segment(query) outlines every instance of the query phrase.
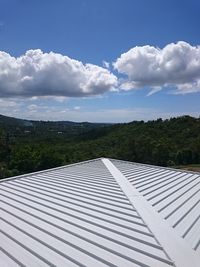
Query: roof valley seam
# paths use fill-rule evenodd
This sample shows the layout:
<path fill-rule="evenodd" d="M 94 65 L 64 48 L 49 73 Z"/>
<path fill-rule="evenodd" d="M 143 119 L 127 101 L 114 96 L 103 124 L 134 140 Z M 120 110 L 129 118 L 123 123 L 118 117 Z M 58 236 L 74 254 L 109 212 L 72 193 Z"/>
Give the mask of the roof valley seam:
<path fill-rule="evenodd" d="M 173 262 L 176 267 L 200 267 L 200 258 L 187 244 L 184 239 L 178 236 L 174 230 L 167 224 L 165 220 L 161 218 L 157 211 L 155 211 L 151 205 L 142 195 L 128 180 L 110 160 L 103 157 L 101 160 L 112 175 L 123 191 L 133 206 L 146 224 L 157 240 L 163 248 L 166 253 Z"/>

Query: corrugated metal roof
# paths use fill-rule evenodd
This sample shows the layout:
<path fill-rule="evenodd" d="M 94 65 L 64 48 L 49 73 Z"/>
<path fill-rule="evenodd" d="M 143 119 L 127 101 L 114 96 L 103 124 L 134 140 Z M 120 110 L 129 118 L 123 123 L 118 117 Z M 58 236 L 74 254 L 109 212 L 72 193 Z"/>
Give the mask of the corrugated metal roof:
<path fill-rule="evenodd" d="M 191 247 L 200 254 L 200 174 L 198 173 L 166 168 L 142 164 L 132 163 L 114 160 L 111 160 L 131 183 L 144 197 L 152 206 L 167 222 L 178 234 L 180 237 L 184 238 Z"/>
<path fill-rule="evenodd" d="M 166 184 L 168 180 L 167 172 L 177 172 L 160 168 L 122 162 L 105 159 L 94 160 L 21 176 L 5 179 L 0 184 L 0 266 L 74 266 L 117 266 L 121 267 L 136 266 L 150 266 L 155 267 L 178 266 L 166 244 L 159 241 L 159 235 L 135 200 L 132 201 L 132 188 L 136 188 L 141 196 L 141 192 L 132 180 L 141 178 L 141 182 L 147 179 L 157 179 L 161 176 L 152 178 L 154 171 L 157 175 L 162 172 L 162 177 L 166 177 Z M 192 224 L 190 219 L 190 231 L 197 231 L 198 219 L 194 217 L 197 221 Z M 195 183 L 191 178 L 189 173 L 185 178 Z M 190 259 L 196 267 L 196 257 Z M 144 203 L 151 201 L 145 195 Z M 188 241 L 186 232 L 184 239 Z M 184 177 L 183 172 L 179 175 Z M 198 177 L 195 173 L 193 178 Z"/>

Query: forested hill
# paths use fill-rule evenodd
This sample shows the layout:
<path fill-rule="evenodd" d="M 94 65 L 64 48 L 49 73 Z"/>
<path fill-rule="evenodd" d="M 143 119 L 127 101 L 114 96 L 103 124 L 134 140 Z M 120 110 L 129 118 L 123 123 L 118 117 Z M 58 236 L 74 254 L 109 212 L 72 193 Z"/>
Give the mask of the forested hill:
<path fill-rule="evenodd" d="M 32 137 L 38 137 L 42 135 L 44 136 L 43 133 L 45 133 L 45 136 L 55 136 L 59 133 L 66 134 L 68 138 L 68 136 L 72 136 L 80 134 L 84 132 L 87 132 L 93 129 L 98 128 L 99 128 L 110 125 L 111 124 L 101 123 L 78 122 L 66 121 L 47 121 L 27 120 L 21 119 L 0 115 L 0 130 L 2 130 L 9 134 L 10 136 L 14 136 L 16 137 L 28 135 Z"/>
<path fill-rule="evenodd" d="M 167 166 L 190 164 L 200 164 L 200 118 L 194 118 L 187 116 L 173 118 L 166 120 L 159 119 L 154 121 L 135 121 L 128 123 L 111 125 L 103 124 L 95 124 L 94 128 L 91 124 L 85 123 L 86 127 L 79 125 L 76 130 L 68 130 L 71 128 L 61 130 L 57 128 L 49 128 L 50 122 L 40 131 L 38 127 L 27 126 L 28 130 L 18 126 L 16 127 L 12 126 L 12 131 L 5 127 L 0 126 L 0 171 L 0 176 L 3 177 L 45 169 L 61 165 L 99 157 L 108 157 L 152 164 Z"/>

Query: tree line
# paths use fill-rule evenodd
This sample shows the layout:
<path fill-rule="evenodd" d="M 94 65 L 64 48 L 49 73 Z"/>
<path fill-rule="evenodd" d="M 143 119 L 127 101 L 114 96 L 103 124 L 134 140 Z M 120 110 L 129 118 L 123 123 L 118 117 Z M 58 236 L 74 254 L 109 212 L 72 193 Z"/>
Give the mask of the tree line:
<path fill-rule="evenodd" d="M 107 157 L 156 165 L 165 166 L 171 166 L 191 164 L 200 164 L 200 118 L 195 118 L 187 116 L 164 120 L 160 119 L 146 122 L 142 121 L 135 121 L 128 123 L 109 125 L 94 128 L 74 134 L 55 135 L 51 136 L 45 130 L 40 134 L 34 134 L 9 137 L 9 128 L 0 128 L 0 177 L 2 178 L 27 173 L 50 168 L 81 161 L 99 157 Z"/>

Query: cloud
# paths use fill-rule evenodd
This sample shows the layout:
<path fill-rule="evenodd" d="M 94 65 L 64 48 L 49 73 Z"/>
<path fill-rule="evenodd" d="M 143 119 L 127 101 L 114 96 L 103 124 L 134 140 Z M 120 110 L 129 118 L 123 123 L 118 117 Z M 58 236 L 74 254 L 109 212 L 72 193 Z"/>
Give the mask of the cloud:
<path fill-rule="evenodd" d="M 38 107 L 37 105 L 33 104 L 29 105 L 28 105 L 27 109 L 28 107 L 28 110 L 32 111 L 36 111 Z"/>
<path fill-rule="evenodd" d="M 74 110 L 78 110 L 76 111 L 80 110 L 80 106 L 76 106 L 75 105 Z"/>
<path fill-rule="evenodd" d="M 21 104 L 23 104 L 19 101 L 15 101 L 14 99 L 9 99 L 5 98 L 7 99 L 0 99 L 0 114 L 2 114 L 14 116 L 19 113 L 21 114 Z"/>
<path fill-rule="evenodd" d="M 36 109 L 25 108 L 25 113 L 23 108 L 15 109 L 7 109 L 7 111 L 4 110 L 4 114 L 10 116 L 29 119 L 40 120 L 67 120 L 81 122 L 81 121 L 98 122 L 111 122 L 115 123 L 124 122 L 129 122 L 135 120 L 146 120 L 144 121 L 160 118 L 167 118 L 180 116 L 185 115 L 190 115 L 195 117 L 199 117 L 199 111 L 165 111 L 155 108 L 140 107 L 130 108 L 123 108 L 115 109 L 111 108 L 95 110 L 76 110 L 73 108 L 59 107 L 38 105 Z M 0 114 L 1 112 L 1 106 L 0 108 Z"/>
<path fill-rule="evenodd" d="M 200 92 L 200 46 L 193 46 L 186 42 L 180 41 L 181 42 L 168 44 L 162 49 L 148 45 L 144 46 L 136 46 L 120 56 L 113 64 L 114 69 L 118 71 L 118 77 L 111 72 L 110 64 L 103 60 L 103 67 L 88 63 L 86 64 L 71 58 L 67 56 L 52 52 L 48 53 L 44 53 L 40 49 L 34 50 L 29 50 L 23 55 L 19 57 L 13 57 L 8 53 L 0 51 L 0 98 L 28 98 L 30 99 L 55 98 L 59 102 L 63 102 L 69 97 L 77 97 L 100 96 L 104 93 L 110 91 L 117 91 L 120 89 L 128 91 L 137 88 L 150 87 L 152 91 L 147 95 L 151 95 L 159 91 L 163 88 L 169 87 L 176 90 L 170 91 L 175 94 L 185 94 L 195 92 Z"/>
<path fill-rule="evenodd" d="M 162 49 L 148 45 L 144 46 L 136 46 L 120 56 L 113 64 L 114 68 L 120 73 L 125 75 L 128 77 L 121 81 L 121 89 L 126 90 L 130 90 L 135 88 L 150 87 L 154 89 L 151 94 L 159 90 L 163 87 L 172 87 L 176 89 L 175 93 L 179 93 L 183 94 L 195 92 L 200 92 L 200 46 L 193 46 L 186 42 L 180 41 L 180 42 L 168 44 Z"/>
<path fill-rule="evenodd" d="M 110 67 L 110 63 L 104 60 L 103 60 L 102 64 L 103 62 L 103 67 L 105 67 L 107 69 L 111 68 Z"/>
<path fill-rule="evenodd" d="M 17 103 L 13 100 L 8 99 L 10 100 L 5 99 L 7 100 L 1 99 L 0 100 L 0 108 L 5 108 L 5 109 L 9 108 L 13 108 L 20 105 L 18 104 L 20 103 Z"/>
<path fill-rule="evenodd" d="M 82 62 L 75 60 L 63 55 L 52 52 L 48 53 L 44 53 L 39 49 L 35 50 L 29 50 L 23 55 L 17 58 L 13 57 L 7 53 L 0 51 L 0 97 L 30 97 L 53 96 L 76 97 L 98 95 L 113 89 L 117 86 L 117 77 L 108 70 L 93 64 L 83 64 Z"/>

